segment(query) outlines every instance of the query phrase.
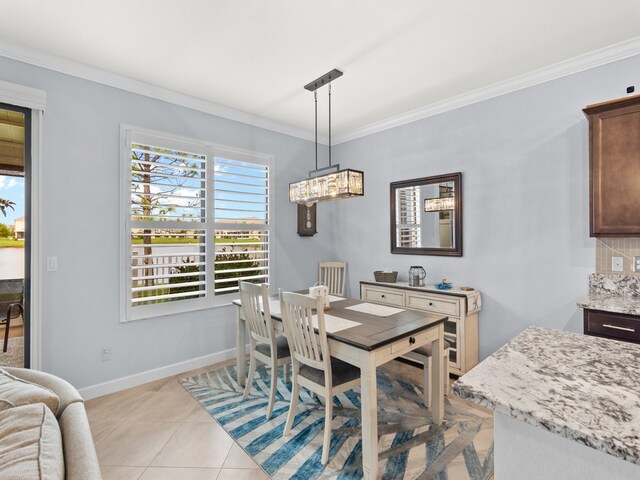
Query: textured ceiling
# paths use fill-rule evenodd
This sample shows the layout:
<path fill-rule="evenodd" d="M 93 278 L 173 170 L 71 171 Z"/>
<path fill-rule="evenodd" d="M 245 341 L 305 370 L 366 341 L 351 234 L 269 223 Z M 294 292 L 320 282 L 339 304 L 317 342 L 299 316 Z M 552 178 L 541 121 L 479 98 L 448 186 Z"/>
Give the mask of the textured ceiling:
<path fill-rule="evenodd" d="M 0 41 L 46 52 L 307 131 L 313 131 L 313 95 L 302 88 L 305 84 L 335 67 L 344 71 L 344 76 L 333 83 L 333 134 L 338 137 L 405 113 L 565 60 L 640 36 L 640 3 L 636 0 L 537 0 L 460 0 L 456 1 L 404 0 L 240 0 L 133 0 L 88 1 L 84 0 L 0 0 Z M 321 133 L 326 133 L 326 89 L 319 91 Z"/>

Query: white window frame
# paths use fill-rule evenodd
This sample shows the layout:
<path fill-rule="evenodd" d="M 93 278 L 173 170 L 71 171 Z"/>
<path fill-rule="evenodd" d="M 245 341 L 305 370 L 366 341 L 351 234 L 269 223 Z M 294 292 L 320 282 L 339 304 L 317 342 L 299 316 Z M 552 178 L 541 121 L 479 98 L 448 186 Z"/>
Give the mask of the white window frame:
<path fill-rule="evenodd" d="M 215 241 L 214 234 L 216 230 L 237 229 L 237 224 L 215 223 L 214 158 L 218 156 L 234 160 L 266 165 L 269 167 L 268 214 L 268 223 L 259 229 L 267 231 L 269 236 L 268 253 L 269 274 L 268 281 L 270 285 L 274 284 L 275 233 L 274 196 L 275 189 L 274 176 L 274 159 L 272 155 L 222 145 L 206 141 L 193 139 L 129 125 L 120 125 L 120 227 L 119 231 L 120 243 L 120 290 L 121 294 L 120 309 L 121 322 L 150 318 L 212 308 L 231 304 L 239 295 L 232 294 L 216 296 L 214 292 L 215 266 Z M 205 155 L 206 175 L 206 217 L 204 222 L 194 223 L 193 229 L 206 230 L 206 276 L 207 280 L 206 297 L 132 307 L 131 302 L 131 224 L 131 143 L 140 143 Z"/>

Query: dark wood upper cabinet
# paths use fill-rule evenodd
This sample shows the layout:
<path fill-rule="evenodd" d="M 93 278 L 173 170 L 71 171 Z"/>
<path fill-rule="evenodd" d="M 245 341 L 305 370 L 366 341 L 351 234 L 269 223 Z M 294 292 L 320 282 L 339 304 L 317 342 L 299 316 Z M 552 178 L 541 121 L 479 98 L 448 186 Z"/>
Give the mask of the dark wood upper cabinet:
<path fill-rule="evenodd" d="M 583 111 L 589 120 L 590 188 L 590 236 L 640 236 L 640 95 L 587 106 Z"/>

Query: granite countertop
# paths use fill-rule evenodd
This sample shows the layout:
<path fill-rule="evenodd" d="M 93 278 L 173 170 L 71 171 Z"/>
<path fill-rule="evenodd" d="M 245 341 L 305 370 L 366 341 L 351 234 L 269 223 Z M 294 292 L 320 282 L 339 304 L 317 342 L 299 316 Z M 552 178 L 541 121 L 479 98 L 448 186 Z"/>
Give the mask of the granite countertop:
<path fill-rule="evenodd" d="M 538 327 L 530 327 L 466 374 L 453 384 L 453 394 L 478 404 L 631 462 L 640 465 L 640 345 Z"/>
<path fill-rule="evenodd" d="M 632 297 L 619 295 L 601 294 L 590 294 L 578 300 L 577 306 L 581 308 L 634 315 L 640 315 L 640 297 Z"/>
<path fill-rule="evenodd" d="M 600 274 L 594 273 L 589 276 L 589 294 L 578 301 L 577 306 L 581 308 L 619 313 L 634 315 L 640 315 L 640 276 L 636 276 L 609 274 Z"/>

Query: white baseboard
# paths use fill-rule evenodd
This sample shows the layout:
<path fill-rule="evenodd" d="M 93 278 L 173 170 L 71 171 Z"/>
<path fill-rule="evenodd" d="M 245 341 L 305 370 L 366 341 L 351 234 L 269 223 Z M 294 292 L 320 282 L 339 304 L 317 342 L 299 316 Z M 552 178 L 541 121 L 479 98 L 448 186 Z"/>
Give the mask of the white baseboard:
<path fill-rule="evenodd" d="M 88 400 L 137 386 L 157 380 L 182 373 L 209 365 L 235 358 L 236 352 L 236 348 L 226 350 L 199 357 L 131 375 L 106 382 L 78 389 L 83 399 Z"/>

